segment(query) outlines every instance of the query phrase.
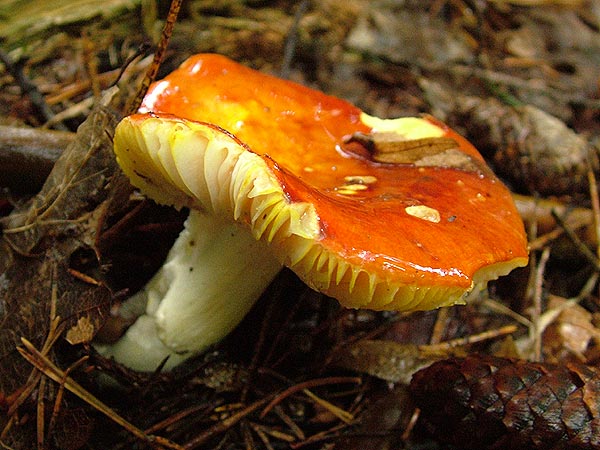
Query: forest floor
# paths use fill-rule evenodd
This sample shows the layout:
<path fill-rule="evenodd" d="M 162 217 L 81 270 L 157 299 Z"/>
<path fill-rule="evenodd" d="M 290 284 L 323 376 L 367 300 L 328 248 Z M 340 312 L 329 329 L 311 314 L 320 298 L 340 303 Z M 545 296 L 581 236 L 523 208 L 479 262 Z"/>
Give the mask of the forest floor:
<path fill-rule="evenodd" d="M 72 0 L 67 8 L 62 1 L 9 0 L 0 5 L 0 222 L 3 238 L 0 249 L 0 446 L 13 449 L 127 449 L 131 448 L 312 449 L 445 448 L 437 442 L 456 430 L 425 430 L 406 388 L 414 371 L 439 359 L 482 354 L 548 363 L 598 365 L 600 354 L 600 304 L 598 287 L 600 210 L 597 185 L 600 126 L 600 1 L 512 0 L 348 1 L 184 0 L 158 79 L 167 74 L 193 53 L 214 52 L 273 75 L 286 74 L 292 80 L 348 100 L 370 114 L 385 118 L 432 114 L 472 141 L 513 194 L 529 235 L 530 263 L 471 296 L 467 305 L 411 314 L 342 309 L 335 301 L 306 287 L 291 271 L 283 270 L 239 327 L 215 348 L 168 373 L 139 374 L 101 358 L 89 344 L 91 339 L 116 333 L 105 326 L 110 312 L 130 291 L 140 288 L 159 265 L 182 225 L 182 214 L 140 199 L 120 176 L 110 150 L 112 131 L 136 92 L 150 62 L 168 11 L 168 3 L 142 0 Z M 103 93 L 117 82 L 120 88 L 107 109 L 97 109 Z M 72 141 L 77 143 L 42 187 L 54 161 Z M 78 184 L 64 185 L 61 176 L 82 169 Z M 474 436 L 457 448 L 485 448 Z M 28 139 L 16 137 L 22 128 L 39 132 Z M 100 151 L 90 157 L 90 142 Z"/>

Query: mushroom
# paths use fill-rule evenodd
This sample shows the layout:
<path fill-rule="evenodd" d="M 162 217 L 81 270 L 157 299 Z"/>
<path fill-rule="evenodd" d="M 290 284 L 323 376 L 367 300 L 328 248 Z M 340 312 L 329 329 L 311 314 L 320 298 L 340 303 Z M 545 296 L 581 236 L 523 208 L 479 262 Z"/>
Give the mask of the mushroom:
<path fill-rule="evenodd" d="M 114 148 L 119 165 L 135 186 L 158 203 L 190 208 L 190 215 L 164 266 L 131 302 L 146 309 L 118 342 L 104 351 L 137 370 L 153 370 L 168 355 L 167 368 L 219 341 L 236 326 L 283 265 L 289 267 L 310 287 L 337 299 L 344 307 L 402 311 L 427 310 L 464 302 L 467 293 L 527 262 L 528 254 L 524 228 L 508 190 L 491 172 L 473 145 L 432 117 L 385 119 L 374 118 L 347 102 L 297 84 L 258 72 L 218 55 L 204 54 L 191 57 L 167 78 L 152 85 L 138 113 L 121 120 L 114 137 Z"/>

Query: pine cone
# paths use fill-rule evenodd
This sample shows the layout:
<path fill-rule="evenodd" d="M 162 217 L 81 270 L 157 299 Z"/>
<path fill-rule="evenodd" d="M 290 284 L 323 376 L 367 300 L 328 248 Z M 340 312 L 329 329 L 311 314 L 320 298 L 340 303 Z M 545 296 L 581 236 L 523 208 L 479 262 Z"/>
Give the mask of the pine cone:
<path fill-rule="evenodd" d="M 411 381 L 410 390 L 416 404 L 421 410 L 420 422 L 439 440 L 467 449 L 530 449 L 535 450 L 600 449 L 600 371 L 593 367 L 569 363 L 563 366 L 477 355 L 440 361 L 416 373 Z"/>

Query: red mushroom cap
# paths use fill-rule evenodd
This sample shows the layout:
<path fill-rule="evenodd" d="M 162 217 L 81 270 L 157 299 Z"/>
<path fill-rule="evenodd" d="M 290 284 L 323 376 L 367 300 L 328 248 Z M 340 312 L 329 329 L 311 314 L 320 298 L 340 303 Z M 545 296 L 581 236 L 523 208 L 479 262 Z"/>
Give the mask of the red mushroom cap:
<path fill-rule="evenodd" d="M 528 256 L 525 230 L 507 188 L 492 174 L 475 148 L 445 125 L 429 117 L 383 120 L 368 116 L 350 103 L 297 84 L 260 73 L 217 55 L 195 55 L 174 72 L 151 87 L 138 114 L 126 119 L 118 128 L 114 147 L 121 165 L 136 185 L 160 202 L 206 208 L 205 202 L 194 199 L 189 190 L 173 187 L 160 194 L 153 186 L 180 185 L 179 181 L 191 175 L 177 161 L 180 151 L 173 146 L 177 127 L 205 128 L 207 139 L 216 139 L 225 147 L 237 146 L 240 152 L 248 152 L 263 160 L 268 179 L 281 187 L 277 203 L 271 197 L 269 205 L 246 207 L 234 197 L 228 205 L 212 207 L 226 211 L 237 211 L 232 218 L 248 223 L 255 235 L 273 242 L 273 252 L 309 285 L 338 299 L 344 306 L 402 310 L 429 309 L 462 301 L 463 294 L 476 286 L 526 264 Z M 292 220 L 290 214 L 272 209 L 301 204 L 311 206 L 303 220 L 311 222 L 312 232 L 295 234 L 291 224 L 283 234 L 269 229 L 276 221 Z M 148 140 L 158 141 L 169 157 L 153 158 L 154 163 L 140 161 L 144 151 L 138 151 L 134 161 L 127 155 L 132 146 L 145 147 Z M 167 135 L 154 126 L 141 127 L 147 120 L 173 124 Z M 229 165 L 221 167 L 225 179 L 225 170 L 238 177 L 239 168 Z M 264 211 L 265 218 L 257 217 L 257 211 Z"/>

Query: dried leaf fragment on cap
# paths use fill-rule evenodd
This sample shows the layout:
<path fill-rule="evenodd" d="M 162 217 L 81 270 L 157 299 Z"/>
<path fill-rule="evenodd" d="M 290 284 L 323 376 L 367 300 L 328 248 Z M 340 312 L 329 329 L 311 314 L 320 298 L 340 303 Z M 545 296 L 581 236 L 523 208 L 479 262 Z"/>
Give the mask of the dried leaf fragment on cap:
<path fill-rule="evenodd" d="M 343 100 L 248 69 L 219 55 L 197 55 L 184 62 L 180 68 L 151 88 L 139 113 L 122 120 L 115 137 L 115 150 L 119 164 L 135 186 L 160 203 L 190 207 L 201 220 L 218 224 L 212 228 L 231 227 L 259 242 L 259 248 L 243 254 L 241 250 L 221 270 L 224 274 L 242 266 L 245 275 L 267 263 L 269 269 L 263 276 L 264 287 L 283 263 L 297 273 L 308 285 L 337 299 L 346 307 L 397 310 L 430 309 L 462 302 L 464 293 L 527 262 L 527 249 L 523 226 L 508 191 L 487 168 L 480 155 L 467 141 L 432 118 L 406 118 L 383 120 L 368 115 Z M 377 136 L 382 133 L 404 142 L 400 147 L 419 144 L 406 161 L 379 162 L 354 136 Z M 147 312 L 167 348 L 180 343 L 184 328 L 177 324 L 171 332 L 164 300 L 150 300 Z M 460 162 L 417 164 L 421 160 L 442 155 L 451 150 Z M 229 284 L 212 279 L 227 306 L 233 305 Z M 187 302 L 198 306 L 197 291 Z M 212 246 L 219 248 L 215 238 L 210 238 Z"/>

